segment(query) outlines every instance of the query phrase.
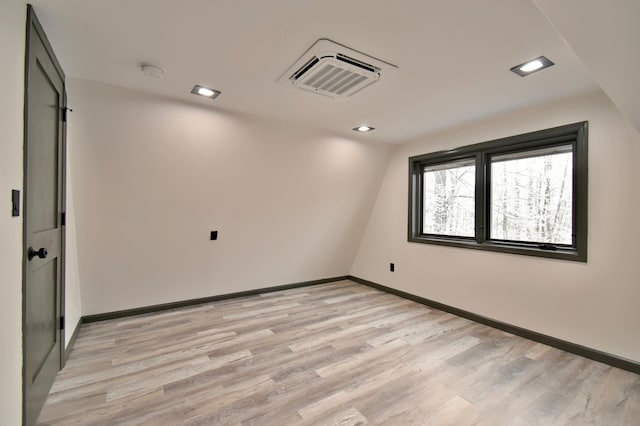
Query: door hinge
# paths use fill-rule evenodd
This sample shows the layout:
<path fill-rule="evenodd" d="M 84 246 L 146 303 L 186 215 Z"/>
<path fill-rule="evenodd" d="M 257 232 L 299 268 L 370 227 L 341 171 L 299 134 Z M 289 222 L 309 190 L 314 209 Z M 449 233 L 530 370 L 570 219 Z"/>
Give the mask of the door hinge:
<path fill-rule="evenodd" d="M 62 212 L 61 215 L 61 226 L 65 226 L 66 224 L 66 212 Z"/>
<path fill-rule="evenodd" d="M 60 330 L 65 330 L 65 317 L 63 316 L 61 316 L 60 321 Z"/>
<path fill-rule="evenodd" d="M 67 122 L 67 114 L 69 111 L 73 112 L 73 110 L 67 107 L 63 107 L 62 110 L 62 120 L 63 122 Z"/>

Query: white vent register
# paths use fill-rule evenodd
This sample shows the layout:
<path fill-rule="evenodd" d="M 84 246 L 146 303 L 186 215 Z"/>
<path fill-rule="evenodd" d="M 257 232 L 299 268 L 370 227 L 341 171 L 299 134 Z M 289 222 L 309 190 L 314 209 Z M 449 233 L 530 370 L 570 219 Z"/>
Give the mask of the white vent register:
<path fill-rule="evenodd" d="M 387 70 L 398 67 L 394 65 L 369 56 L 327 39 L 320 39 L 313 44 L 293 65 L 282 74 L 278 81 L 302 89 L 336 99 L 345 100 L 369 86 L 379 81 Z"/>

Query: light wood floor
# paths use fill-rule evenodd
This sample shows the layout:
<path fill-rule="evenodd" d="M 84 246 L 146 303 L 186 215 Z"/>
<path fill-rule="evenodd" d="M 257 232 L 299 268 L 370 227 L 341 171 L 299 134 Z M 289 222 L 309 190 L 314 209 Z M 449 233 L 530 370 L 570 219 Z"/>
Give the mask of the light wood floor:
<path fill-rule="evenodd" d="M 38 422 L 44 425 L 272 425 L 307 424 L 346 425 L 366 424 L 407 425 L 640 425 L 640 376 L 549 347 L 347 281 L 213 303 L 159 313 L 83 325 L 67 366 L 58 376 Z"/>

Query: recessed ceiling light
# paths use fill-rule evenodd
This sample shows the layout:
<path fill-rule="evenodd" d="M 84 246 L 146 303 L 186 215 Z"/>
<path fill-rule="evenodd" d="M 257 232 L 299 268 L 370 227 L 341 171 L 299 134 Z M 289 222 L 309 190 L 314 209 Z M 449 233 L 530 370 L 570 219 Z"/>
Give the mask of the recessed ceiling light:
<path fill-rule="evenodd" d="M 519 70 L 526 73 L 529 73 L 539 69 L 543 67 L 542 61 L 538 60 L 534 60 L 520 67 Z"/>
<path fill-rule="evenodd" d="M 366 125 L 362 125 L 360 126 L 352 129 L 355 131 L 362 132 L 368 132 L 372 130 L 374 130 L 374 128 Z"/>
<path fill-rule="evenodd" d="M 511 71 L 523 77 L 531 74 L 554 65 L 550 60 L 543 56 L 531 60 L 524 63 L 511 68 Z"/>
<path fill-rule="evenodd" d="M 215 92 L 213 90 L 206 88 L 201 87 L 201 88 L 198 89 L 198 94 L 204 96 L 208 97 L 212 96 Z"/>
<path fill-rule="evenodd" d="M 199 85 L 195 85 L 191 92 L 193 94 L 194 94 L 212 99 L 214 99 L 221 94 L 221 92 L 217 90 L 212 89 Z"/>

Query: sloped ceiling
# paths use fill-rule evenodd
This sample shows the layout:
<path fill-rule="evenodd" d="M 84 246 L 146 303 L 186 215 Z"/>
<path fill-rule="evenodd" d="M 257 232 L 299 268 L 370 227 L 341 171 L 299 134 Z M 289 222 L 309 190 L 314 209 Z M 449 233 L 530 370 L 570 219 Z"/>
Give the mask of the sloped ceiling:
<path fill-rule="evenodd" d="M 640 39 L 640 0 L 566 0 L 562 1 L 548 0 L 535 0 L 536 4 L 563 36 L 589 69 L 594 78 L 629 121 L 640 131 L 640 50 L 638 46 Z"/>
<path fill-rule="evenodd" d="M 396 143 L 504 111 L 549 101 L 596 89 L 597 85 L 578 57 L 531 0 L 451 0 L 443 1 L 401 0 L 390 2 L 363 0 L 218 0 L 55 0 L 34 0 L 33 5 L 68 76 L 99 81 L 217 108 L 253 114 L 274 119 L 299 123 L 332 132 L 379 142 Z M 325 37 L 399 66 L 380 81 L 344 103 L 276 83 L 277 78 L 316 40 Z M 544 54 L 557 64 L 553 68 L 522 78 L 509 71 L 511 67 Z M 195 83 L 210 86 L 224 92 L 214 101 L 198 98 L 189 93 Z M 153 79 L 143 76 L 139 68 L 142 63 L 156 64 L 166 71 L 163 79 Z M 350 130 L 363 122 L 377 128 L 369 134 L 355 134 Z"/>

